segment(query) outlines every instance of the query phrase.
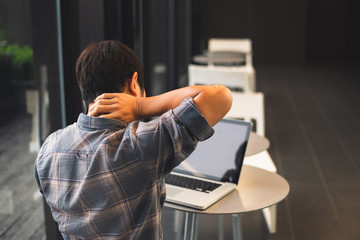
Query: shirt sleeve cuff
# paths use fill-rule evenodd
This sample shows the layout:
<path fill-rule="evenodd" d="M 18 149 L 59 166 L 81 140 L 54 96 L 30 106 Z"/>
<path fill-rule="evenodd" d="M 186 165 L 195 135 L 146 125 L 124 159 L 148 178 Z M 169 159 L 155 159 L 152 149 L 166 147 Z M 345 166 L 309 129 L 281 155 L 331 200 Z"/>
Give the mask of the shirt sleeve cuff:
<path fill-rule="evenodd" d="M 214 130 L 208 123 L 204 117 L 195 104 L 192 98 L 187 98 L 182 101 L 182 103 L 172 111 L 176 119 L 196 138 L 200 141 L 204 141 L 213 135 Z"/>

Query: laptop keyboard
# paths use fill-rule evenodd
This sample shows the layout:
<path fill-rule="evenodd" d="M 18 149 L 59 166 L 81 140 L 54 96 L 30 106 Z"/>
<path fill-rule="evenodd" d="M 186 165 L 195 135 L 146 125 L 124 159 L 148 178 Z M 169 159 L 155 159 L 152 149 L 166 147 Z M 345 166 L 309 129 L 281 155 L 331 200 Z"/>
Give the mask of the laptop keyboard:
<path fill-rule="evenodd" d="M 172 174 L 170 174 L 165 178 L 165 182 L 168 184 L 186 188 L 191 189 L 202 192 L 209 193 L 217 188 L 222 185 L 215 183 L 201 180 L 197 179 L 190 178 Z"/>

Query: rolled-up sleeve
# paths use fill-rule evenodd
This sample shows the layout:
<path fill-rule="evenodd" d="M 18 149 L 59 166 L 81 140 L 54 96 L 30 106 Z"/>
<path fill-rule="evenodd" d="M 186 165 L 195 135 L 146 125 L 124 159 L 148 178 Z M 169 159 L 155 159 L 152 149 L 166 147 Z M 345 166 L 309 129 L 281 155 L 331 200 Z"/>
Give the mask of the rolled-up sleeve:
<path fill-rule="evenodd" d="M 186 98 L 178 107 L 173 110 L 173 113 L 176 119 L 196 138 L 200 141 L 203 141 L 212 136 L 214 132 L 213 128 L 210 126 L 199 110 L 194 103 L 193 98 Z"/>
<path fill-rule="evenodd" d="M 193 98 L 186 98 L 178 107 L 165 113 L 157 119 L 147 123 L 143 122 L 135 122 L 130 125 L 126 134 L 129 136 L 131 147 L 139 160 L 151 173 L 157 179 L 170 172 L 193 152 L 196 147 L 197 143 L 211 137 L 214 132 L 212 127 L 208 123 L 194 103 Z"/>

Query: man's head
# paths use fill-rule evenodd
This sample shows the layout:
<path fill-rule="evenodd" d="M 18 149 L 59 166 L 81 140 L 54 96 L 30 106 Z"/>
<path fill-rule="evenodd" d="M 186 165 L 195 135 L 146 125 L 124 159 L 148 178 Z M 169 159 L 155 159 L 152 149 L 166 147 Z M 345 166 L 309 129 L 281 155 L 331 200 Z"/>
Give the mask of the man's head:
<path fill-rule="evenodd" d="M 96 97 L 104 93 L 109 93 L 122 92 L 126 91 L 126 87 L 133 81 L 136 80 L 141 91 L 144 92 L 143 66 L 133 51 L 121 42 L 116 40 L 109 40 L 90 44 L 81 54 L 76 63 L 76 77 L 84 100 L 87 106 L 94 101 Z"/>

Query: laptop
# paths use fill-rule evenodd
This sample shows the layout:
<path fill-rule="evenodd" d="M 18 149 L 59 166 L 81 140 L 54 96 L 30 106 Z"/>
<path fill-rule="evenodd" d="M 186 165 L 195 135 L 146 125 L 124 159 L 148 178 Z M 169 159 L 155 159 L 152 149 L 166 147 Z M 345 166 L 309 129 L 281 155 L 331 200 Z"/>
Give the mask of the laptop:
<path fill-rule="evenodd" d="M 202 142 L 199 142 L 194 152 L 168 175 L 165 180 L 166 184 L 166 201 L 172 203 L 178 204 L 197 209 L 204 210 L 234 190 L 238 182 L 252 125 L 249 122 L 238 120 L 223 119 L 213 127 L 215 131 L 214 135 L 210 138 Z"/>

